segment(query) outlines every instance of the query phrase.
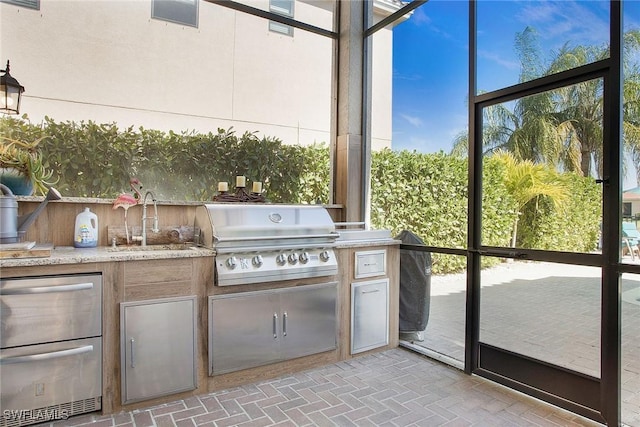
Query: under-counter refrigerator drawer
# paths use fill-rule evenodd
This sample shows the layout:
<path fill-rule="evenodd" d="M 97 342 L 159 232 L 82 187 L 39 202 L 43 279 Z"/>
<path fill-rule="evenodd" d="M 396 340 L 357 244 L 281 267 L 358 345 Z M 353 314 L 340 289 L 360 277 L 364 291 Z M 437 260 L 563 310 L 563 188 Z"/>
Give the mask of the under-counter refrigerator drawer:
<path fill-rule="evenodd" d="M 11 279 L 0 280 L 1 327 L 0 332 L 0 347 L 4 348 L 98 336 L 102 336 L 102 276 L 98 275 L 77 275 Z"/>
<path fill-rule="evenodd" d="M 46 344 L 26 346 L 0 350 L 0 367 L 1 389 L 0 406 L 4 411 L 11 411 L 37 409 L 57 405 L 74 404 L 62 407 L 68 413 L 59 415 L 74 416 L 69 408 L 82 407 L 88 404 L 96 406 L 79 412 L 87 412 L 101 409 L 102 379 L 102 345 L 100 337 Z"/>

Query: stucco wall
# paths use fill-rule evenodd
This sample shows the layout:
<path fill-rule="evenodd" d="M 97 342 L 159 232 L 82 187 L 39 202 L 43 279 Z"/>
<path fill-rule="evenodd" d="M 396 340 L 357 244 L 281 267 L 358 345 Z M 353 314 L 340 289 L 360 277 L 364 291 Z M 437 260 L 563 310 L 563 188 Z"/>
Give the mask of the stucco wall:
<path fill-rule="evenodd" d="M 78 121 L 115 122 L 122 126 L 140 126 L 167 131 L 195 130 L 205 132 L 232 127 L 238 132 L 257 131 L 261 134 L 279 137 L 286 143 L 329 142 L 331 121 L 333 40 L 297 29 L 292 37 L 269 31 L 268 21 L 207 2 L 199 2 L 199 25 L 194 28 L 151 18 L 151 0 L 58 0 L 41 2 L 39 11 L 0 2 L 0 37 L 2 41 L 2 61 L 11 60 L 11 73 L 26 87 L 21 110 L 36 124 L 46 115 L 57 121 Z M 391 30 L 385 30 L 376 36 L 374 86 L 374 114 L 373 135 L 374 147 L 389 146 L 391 139 Z M 295 19 L 328 29 L 333 27 L 333 15 L 331 1 L 295 1 Z M 251 6 L 268 9 L 268 0 L 251 1 Z"/>

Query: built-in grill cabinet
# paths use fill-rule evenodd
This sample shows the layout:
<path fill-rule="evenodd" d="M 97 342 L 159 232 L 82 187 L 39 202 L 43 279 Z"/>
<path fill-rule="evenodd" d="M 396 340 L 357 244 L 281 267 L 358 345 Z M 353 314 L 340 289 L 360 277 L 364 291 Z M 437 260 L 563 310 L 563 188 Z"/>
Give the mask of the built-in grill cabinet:
<path fill-rule="evenodd" d="M 310 285 L 290 288 L 229 294 L 209 297 L 210 328 L 209 333 L 209 345 L 210 375 L 225 373 L 336 349 L 336 281 L 327 284 Z"/>
<path fill-rule="evenodd" d="M 333 249 L 338 235 L 329 213 L 320 205 L 296 205 L 224 203 L 202 205 L 196 209 L 195 227 L 200 230 L 199 244 L 216 249 L 214 285 L 227 287 L 220 295 L 209 296 L 209 375 L 225 373 L 336 349 L 337 335 L 337 315 L 336 311 L 338 263 Z M 242 285 L 252 285 L 251 291 L 246 292 Z M 260 289 L 261 284 L 268 284 L 268 289 Z"/>

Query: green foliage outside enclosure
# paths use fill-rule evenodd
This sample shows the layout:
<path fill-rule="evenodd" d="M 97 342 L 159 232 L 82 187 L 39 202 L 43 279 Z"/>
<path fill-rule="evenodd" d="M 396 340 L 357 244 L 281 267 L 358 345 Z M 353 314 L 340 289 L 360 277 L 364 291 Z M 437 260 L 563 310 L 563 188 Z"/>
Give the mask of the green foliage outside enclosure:
<path fill-rule="evenodd" d="M 231 130 L 218 129 L 216 133 L 174 132 L 128 128 L 120 129 L 114 124 L 99 124 L 91 122 L 56 122 L 47 118 L 41 126 L 31 124 L 28 120 L 3 117 L 0 121 L 0 134 L 14 138 L 43 139 L 40 145 L 46 167 L 54 170 L 54 178 L 60 179 L 55 187 L 65 196 L 113 198 L 128 188 L 129 177 L 136 176 L 162 200 L 192 200 L 209 201 L 216 194 L 218 181 L 227 181 L 233 190 L 236 175 L 246 175 L 248 186 L 253 181 L 262 181 L 267 199 L 274 203 L 329 203 L 330 155 L 326 143 L 307 146 L 286 145 L 276 138 L 247 133 L 239 136 Z M 382 150 L 372 153 L 371 176 L 371 228 L 389 228 L 394 236 L 404 229 L 412 230 L 429 246 L 467 248 L 468 175 L 467 159 L 442 153 L 427 154 L 405 151 Z M 518 247 L 556 250 L 587 251 L 596 247 L 601 208 L 600 189 L 593 181 L 575 174 L 559 174 L 570 183 L 571 193 L 565 201 L 562 216 L 553 211 L 554 205 L 543 198 L 538 198 L 528 204 L 521 213 L 517 237 Z M 504 163 L 488 156 L 483 165 L 482 245 L 508 247 L 518 209 L 514 195 L 510 194 L 505 183 L 506 172 Z M 466 257 L 434 254 L 433 274 L 462 271 L 466 265 Z"/>

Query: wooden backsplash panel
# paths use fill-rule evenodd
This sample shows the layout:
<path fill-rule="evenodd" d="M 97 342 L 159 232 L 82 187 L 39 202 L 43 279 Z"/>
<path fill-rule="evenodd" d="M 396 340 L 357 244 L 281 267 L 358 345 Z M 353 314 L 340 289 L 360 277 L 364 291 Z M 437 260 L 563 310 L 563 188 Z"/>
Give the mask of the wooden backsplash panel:
<path fill-rule="evenodd" d="M 50 201 L 35 221 L 27 230 L 25 241 L 35 241 L 39 243 L 51 243 L 55 246 L 73 246 L 75 217 L 87 207 L 98 216 L 98 246 L 108 246 L 108 226 L 124 226 L 124 210 L 121 208 L 114 210 L 110 201 L 96 201 L 96 199 L 87 199 L 92 202 Z M 159 203 L 158 208 L 159 225 L 193 225 L 196 205 L 192 204 L 188 205 L 165 204 Z M 128 211 L 127 218 L 129 226 L 141 226 L 142 205 L 132 206 Z M 18 207 L 19 216 L 33 212 L 41 202 L 19 200 Z M 148 208 L 148 214 L 153 212 L 153 207 Z"/>
<path fill-rule="evenodd" d="M 35 221 L 28 229 L 24 240 L 40 243 L 51 243 L 55 246 L 72 246 L 74 237 L 75 217 L 87 207 L 98 216 L 98 246 L 108 246 L 110 243 L 108 239 L 108 226 L 124 226 L 124 210 L 120 208 L 113 210 L 111 199 L 101 199 L 63 198 L 61 201 L 50 201 Z M 158 205 L 159 226 L 193 226 L 196 207 L 201 204 L 197 202 L 161 202 Z M 34 211 L 42 201 L 43 197 L 18 197 L 18 214 L 23 215 Z M 141 226 L 142 205 L 136 205 L 128 209 L 127 218 L 129 227 L 134 226 Z M 342 205 L 327 205 L 327 210 L 334 221 L 342 221 Z M 153 213 L 153 205 L 148 205 L 148 215 Z"/>

